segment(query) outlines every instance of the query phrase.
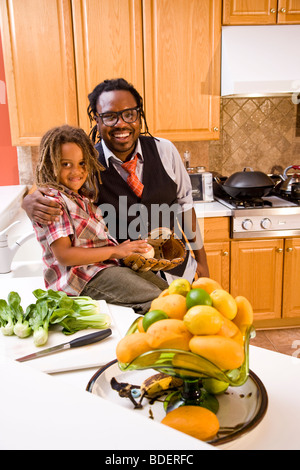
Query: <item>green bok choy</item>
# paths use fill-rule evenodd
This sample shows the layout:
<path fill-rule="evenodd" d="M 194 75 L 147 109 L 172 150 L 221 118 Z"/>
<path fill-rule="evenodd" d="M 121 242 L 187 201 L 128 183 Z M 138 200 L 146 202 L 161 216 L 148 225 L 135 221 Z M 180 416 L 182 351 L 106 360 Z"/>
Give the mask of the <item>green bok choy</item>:
<path fill-rule="evenodd" d="M 0 325 L 3 334 L 8 335 L 16 334 L 20 337 L 25 337 L 33 333 L 33 337 L 35 346 L 41 346 L 47 343 L 50 326 L 59 324 L 62 328 L 62 333 L 69 335 L 81 330 L 89 328 L 100 329 L 107 328 L 111 322 L 110 317 L 106 314 L 101 312 L 98 301 L 86 296 L 69 297 L 65 292 L 59 291 L 36 289 L 33 294 L 37 300 L 28 306 L 25 312 L 22 310 L 20 297 L 16 292 L 11 292 L 8 296 L 8 304 L 5 299 L 0 299 Z"/>

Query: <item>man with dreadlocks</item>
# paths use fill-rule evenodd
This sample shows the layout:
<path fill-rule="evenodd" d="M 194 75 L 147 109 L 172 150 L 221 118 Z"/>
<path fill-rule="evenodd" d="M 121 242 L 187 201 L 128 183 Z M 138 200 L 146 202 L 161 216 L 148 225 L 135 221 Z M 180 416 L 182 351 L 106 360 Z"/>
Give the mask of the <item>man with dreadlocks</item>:
<path fill-rule="evenodd" d="M 163 273 L 169 282 L 177 277 L 184 277 L 191 282 L 195 276 L 209 276 L 206 256 L 193 205 L 192 193 L 190 180 L 175 146 L 168 140 L 151 136 L 149 132 L 143 108 L 143 100 L 135 88 L 125 80 L 121 78 L 103 81 L 89 95 L 88 114 L 91 122 L 96 121 L 91 131 L 91 138 L 99 154 L 99 160 L 106 170 L 102 173 L 102 183 L 99 187 L 98 204 L 105 204 L 115 208 L 115 220 L 107 219 L 108 228 L 120 242 L 128 237 L 132 239 L 137 238 L 129 231 L 135 220 L 136 212 L 132 209 L 146 208 L 146 218 L 140 217 L 139 232 L 144 238 L 150 230 L 159 226 L 161 218 L 153 226 L 153 218 L 157 216 L 155 208 L 179 206 L 181 218 L 181 224 L 187 240 L 193 245 L 194 258 L 189 252 L 184 262 L 171 271 Z M 23 206 L 29 217 L 41 223 L 46 223 L 60 213 L 53 203 L 46 202 L 38 190 L 24 199 Z M 176 221 L 178 212 L 173 216 L 170 211 L 170 228 L 177 231 Z M 141 135 L 143 121 L 146 135 Z M 132 175 L 131 170 L 131 166 L 135 167 Z"/>
<path fill-rule="evenodd" d="M 119 260 L 133 253 L 146 253 L 150 247 L 144 240 L 126 241 L 120 244 L 108 233 L 100 208 L 94 205 L 91 198 L 96 198 L 98 184 L 101 180 L 100 171 L 104 168 L 98 161 L 98 154 L 88 136 L 82 129 L 66 125 L 50 129 L 41 139 L 39 159 L 36 170 L 36 183 L 41 186 L 48 186 L 51 190 L 55 201 L 60 205 L 62 212 L 58 220 L 46 225 L 32 222 L 37 238 L 43 249 L 44 271 L 46 289 L 62 290 L 69 295 L 86 295 L 96 299 L 103 299 L 111 303 L 133 308 L 136 313 L 143 314 L 149 310 L 152 301 L 167 287 L 167 283 L 151 271 L 139 273 L 121 265 Z"/>

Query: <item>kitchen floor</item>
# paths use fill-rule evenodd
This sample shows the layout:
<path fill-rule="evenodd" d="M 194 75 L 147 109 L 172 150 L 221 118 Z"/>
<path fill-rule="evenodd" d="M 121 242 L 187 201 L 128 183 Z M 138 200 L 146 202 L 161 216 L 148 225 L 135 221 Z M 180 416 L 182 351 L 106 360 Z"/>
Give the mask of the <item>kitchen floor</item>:
<path fill-rule="evenodd" d="M 287 329 L 280 329 L 258 330 L 256 332 L 256 337 L 251 340 L 250 344 L 263 348 L 279 352 L 283 354 L 290 355 L 296 355 L 296 357 L 300 357 L 300 328 L 289 328 Z"/>

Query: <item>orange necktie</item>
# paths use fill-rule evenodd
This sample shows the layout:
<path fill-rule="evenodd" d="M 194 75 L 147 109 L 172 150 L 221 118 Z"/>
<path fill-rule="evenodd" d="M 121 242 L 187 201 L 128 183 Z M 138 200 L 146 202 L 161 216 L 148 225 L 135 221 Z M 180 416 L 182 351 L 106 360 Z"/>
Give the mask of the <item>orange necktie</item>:
<path fill-rule="evenodd" d="M 136 169 L 138 155 L 136 155 L 133 159 L 129 161 L 122 164 L 122 168 L 124 168 L 129 174 L 127 178 L 127 183 L 129 186 L 138 197 L 141 197 L 143 190 L 144 186 L 140 181 L 135 173 Z"/>

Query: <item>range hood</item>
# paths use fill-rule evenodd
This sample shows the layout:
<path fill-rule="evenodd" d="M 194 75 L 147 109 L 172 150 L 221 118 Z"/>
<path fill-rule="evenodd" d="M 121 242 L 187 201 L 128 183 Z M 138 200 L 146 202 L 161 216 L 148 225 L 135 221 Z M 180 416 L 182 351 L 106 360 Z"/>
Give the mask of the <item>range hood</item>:
<path fill-rule="evenodd" d="M 272 25 L 268 26 L 222 26 L 222 56 L 221 79 L 221 96 L 262 96 L 286 93 L 292 93 L 296 98 L 300 90 L 300 59 L 299 55 L 300 33 L 300 25 Z"/>

